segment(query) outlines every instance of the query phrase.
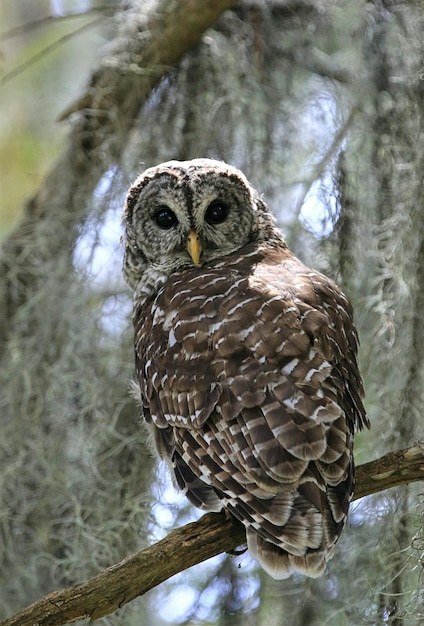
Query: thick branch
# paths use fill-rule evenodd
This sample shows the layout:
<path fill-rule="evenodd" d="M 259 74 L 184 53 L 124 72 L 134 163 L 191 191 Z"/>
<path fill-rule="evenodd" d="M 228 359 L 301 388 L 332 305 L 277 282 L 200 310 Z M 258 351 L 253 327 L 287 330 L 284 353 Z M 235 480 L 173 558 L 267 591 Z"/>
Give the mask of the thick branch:
<path fill-rule="evenodd" d="M 224 514 L 211 513 L 204 516 L 198 521 L 187 525 L 171 533 L 160 542 L 123 560 L 81 584 L 49 594 L 12 618 L 1 623 L 1 626 L 29 626 L 35 623 L 41 626 L 57 626 L 89 617 L 93 620 L 109 614 L 179 572 L 220 553 L 234 548 L 243 543 L 245 537 L 244 528 L 235 523 Z"/>
<path fill-rule="evenodd" d="M 420 442 L 415 446 L 405 449 L 391 452 L 376 460 L 361 465 L 356 468 L 356 482 L 354 499 L 358 499 L 362 497 L 380 492 L 393 487 L 424 480 L 424 442 Z"/>
<path fill-rule="evenodd" d="M 61 120 L 75 112 L 82 111 L 89 116 L 94 109 L 97 118 L 102 110 L 107 116 L 99 122 L 108 124 L 107 118 L 111 112 L 111 107 L 122 104 L 132 109 L 132 115 L 125 115 L 131 125 L 140 108 L 140 104 L 150 92 L 154 86 L 181 59 L 183 55 L 199 41 L 205 31 L 212 26 L 222 12 L 236 4 L 236 0 L 182 0 L 175 2 L 168 0 L 160 0 L 145 20 L 141 17 L 139 8 L 136 15 L 132 14 L 127 31 L 117 38 L 113 55 L 108 56 L 100 69 L 93 74 L 90 85 L 84 94 L 62 114 Z"/>
<path fill-rule="evenodd" d="M 244 528 L 224 513 L 209 513 L 197 521 L 172 532 L 164 539 L 156 544 L 127 558 L 83 583 L 49 594 L 11 618 L 2 622 L 0 626 L 57 626 L 88 617 L 96 619 L 111 613 L 137 597 L 145 593 L 173 575 L 220 553 L 233 550 L 245 541 Z M 378 492 L 391 487 L 417 481 L 424 480 L 424 443 L 410 448 L 389 453 L 381 458 L 358 467 L 355 499 Z"/>

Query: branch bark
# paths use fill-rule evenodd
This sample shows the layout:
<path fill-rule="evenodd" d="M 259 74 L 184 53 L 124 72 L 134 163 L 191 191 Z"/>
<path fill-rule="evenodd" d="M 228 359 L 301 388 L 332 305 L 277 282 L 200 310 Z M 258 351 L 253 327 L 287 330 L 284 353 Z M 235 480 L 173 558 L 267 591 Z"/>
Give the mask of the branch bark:
<path fill-rule="evenodd" d="M 106 569 L 83 583 L 49 594 L 12 617 L 2 622 L 0 626 L 58 626 L 86 618 L 93 620 L 109 614 L 181 571 L 221 553 L 233 550 L 245 542 L 244 527 L 224 513 L 209 513 L 197 521 L 172 532 L 165 538 L 152 546 L 126 558 L 121 562 Z M 359 466 L 356 472 L 357 479 L 354 499 L 377 493 L 392 487 L 424 479 L 424 442 L 409 448 L 392 452 L 378 459 Z"/>
<path fill-rule="evenodd" d="M 373 461 L 361 465 L 356 468 L 356 481 L 354 498 L 355 500 L 365 496 L 371 495 L 393 487 L 424 480 L 424 442 L 419 442 L 414 446 L 389 453 Z"/>

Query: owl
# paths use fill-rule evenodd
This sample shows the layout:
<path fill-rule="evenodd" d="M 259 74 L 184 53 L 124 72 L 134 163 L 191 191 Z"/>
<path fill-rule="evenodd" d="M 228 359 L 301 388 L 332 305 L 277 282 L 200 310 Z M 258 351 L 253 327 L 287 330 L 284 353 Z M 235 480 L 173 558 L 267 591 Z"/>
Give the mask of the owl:
<path fill-rule="evenodd" d="M 333 281 L 304 265 L 290 252 L 266 203 L 238 169 L 219 161 L 201 158 L 188 161 L 170 161 L 146 170 L 129 189 L 124 211 L 124 275 L 134 294 L 135 364 L 144 418 L 159 456 L 167 461 L 176 483 L 192 504 L 206 511 L 225 510 L 245 526 L 248 549 L 264 570 L 277 580 L 298 572 L 314 578 L 322 574 L 344 526 L 354 487 L 353 437 L 355 428 L 369 426 L 362 402 L 363 389 L 357 365 L 357 337 L 349 301 Z"/>

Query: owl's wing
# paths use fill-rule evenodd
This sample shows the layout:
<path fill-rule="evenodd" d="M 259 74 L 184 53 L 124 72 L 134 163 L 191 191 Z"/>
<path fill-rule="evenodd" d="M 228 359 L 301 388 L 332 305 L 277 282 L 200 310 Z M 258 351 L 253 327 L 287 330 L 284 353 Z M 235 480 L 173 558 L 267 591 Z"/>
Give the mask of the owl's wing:
<path fill-rule="evenodd" d="M 249 549 L 274 577 L 286 577 L 294 567 L 311 575 L 320 574 L 343 527 L 353 487 L 352 437 L 355 423 L 361 425 L 365 420 L 361 399 L 362 390 L 356 364 L 356 338 L 348 302 L 334 284 L 290 256 L 281 263 L 259 263 L 254 271 L 245 273 L 218 267 L 204 272 L 188 271 L 176 276 L 174 283 L 166 285 L 136 326 L 136 349 L 137 371 L 146 410 L 146 419 L 156 426 L 155 438 L 159 448 L 172 458 L 177 480 L 194 504 L 216 510 L 219 500 L 246 526 Z"/>

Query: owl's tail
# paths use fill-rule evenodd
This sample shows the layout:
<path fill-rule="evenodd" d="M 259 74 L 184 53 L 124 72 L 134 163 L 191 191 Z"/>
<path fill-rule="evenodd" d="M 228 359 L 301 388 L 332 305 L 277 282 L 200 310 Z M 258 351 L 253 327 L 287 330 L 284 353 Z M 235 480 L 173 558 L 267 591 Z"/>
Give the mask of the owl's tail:
<path fill-rule="evenodd" d="M 251 555 L 272 578 L 277 579 L 285 579 L 296 573 L 300 573 L 312 578 L 316 578 L 322 575 L 325 569 L 327 562 L 332 556 L 325 548 L 309 551 L 302 555 L 297 555 L 291 554 L 282 548 L 262 538 L 253 530 L 247 529 L 247 542 L 249 551 Z"/>

